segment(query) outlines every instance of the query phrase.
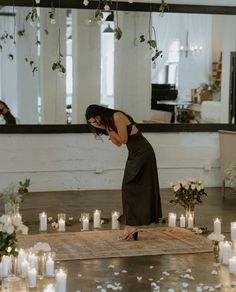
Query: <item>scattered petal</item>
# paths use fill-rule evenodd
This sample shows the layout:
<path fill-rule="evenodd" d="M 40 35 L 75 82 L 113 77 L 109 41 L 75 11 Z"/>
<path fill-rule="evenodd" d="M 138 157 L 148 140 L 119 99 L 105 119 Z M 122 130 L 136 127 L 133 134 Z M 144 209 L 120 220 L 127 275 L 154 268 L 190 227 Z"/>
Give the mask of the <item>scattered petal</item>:
<path fill-rule="evenodd" d="M 158 285 L 154 282 L 152 282 L 151 285 L 152 287 L 156 287 Z"/>
<path fill-rule="evenodd" d="M 186 282 L 182 282 L 182 287 L 184 288 L 186 288 L 190 285 Z"/>
<path fill-rule="evenodd" d="M 216 285 L 215 284 L 215 289 L 221 289 L 223 285 L 220 283 Z"/>
<path fill-rule="evenodd" d="M 170 288 L 166 291 L 169 292 L 174 292 L 176 291 L 172 288 Z"/>
<path fill-rule="evenodd" d="M 162 277 L 159 279 L 160 281 L 164 280 L 164 277 Z"/>
<path fill-rule="evenodd" d="M 124 273 L 127 273 L 127 270 L 123 270 L 120 272 Z"/>
<path fill-rule="evenodd" d="M 140 281 L 142 280 L 142 276 L 137 276 L 137 280 Z"/>
<path fill-rule="evenodd" d="M 204 286 L 203 287 L 204 290 L 208 290 L 209 286 L 206 285 Z"/>
<path fill-rule="evenodd" d="M 77 276 L 80 277 L 82 277 L 82 274 L 79 273 Z"/>
<path fill-rule="evenodd" d="M 211 292 L 216 290 L 211 286 L 208 288 L 208 291 L 212 291 Z"/>
<path fill-rule="evenodd" d="M 147 279 L 152 282 L 153 280 L 153 278 L 151 278 Z"/>
<path fill-rule="evenodd" d="M 161 272 L 166 276 L 169 276 L 171 274 L 166 271 L 163 271 L 165 272 Z M 172 289 L 172 288 L 171 287 L 171 289 Z"/>
<path fill-rule="evenodd" d="M 186 273 L 191 273 L 192 271 L 191 267 L 190 269 L 189 267 L 186 271 Z"/>
<path fill-rule="evenodd" d="M 103 286 L 99 285 L 95 288 L 100 289 L 102 289 L 102 287 Z"/>
<path fill-rule="evenodd" d="M 148 267 L 151 269 L 153 269 L 155 267 L 151 265 L 151 266 Z"/>
<path fill-rule="evenodd" d="M 120 274 L 119 272 L 114 272 L 115 277 L 116 276 Z"/>
<path fill-rule="evenodd" d="M 111 264 L 107 267 L 110 268 L 114 268 L 115 266 Z"/>
<path fill-rule="evenodd" d="M 196 292 L 202 292 L 203 291 L 201 286 L 197 286 L 196 288 Z"/>
<path fill-rule="evenodd" d="M 219 273 L 215 270 L 212 270 L 211 273 L 211 275 L 217 275 Z"/>
<path fill-rule="evenodd" d="M 122 285 L 118 282 L 113 283 L 116 285 L 114 286 L 118 286 Z"/>

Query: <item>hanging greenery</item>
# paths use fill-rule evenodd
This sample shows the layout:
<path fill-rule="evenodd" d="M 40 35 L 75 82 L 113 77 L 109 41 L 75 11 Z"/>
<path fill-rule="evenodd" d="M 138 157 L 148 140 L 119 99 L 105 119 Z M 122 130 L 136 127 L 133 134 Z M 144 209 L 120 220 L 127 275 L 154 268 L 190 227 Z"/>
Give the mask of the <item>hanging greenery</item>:
<path fill-rule="evenodd" d="M 33 76 L 34 76 L 34 73 L 38 71 L 38 67 L 37 66 L 33 60 L 29 60 L 26 56 L 25 58 L 25 62 L 29 63 Z"/>
<path fill-rule="evenodd" d="M 61 62 L 61 59 L 63 56 L 61 52 L 60 37 L 60 29 L 59 27 L 58 42 L 58 54 L 59 52 L 58 61 L 54 63 L 53 62 L 52 69 L 54 71 L 56 70 L 59 76 L 61 76 L 66 73 L 66 69 Z"/>

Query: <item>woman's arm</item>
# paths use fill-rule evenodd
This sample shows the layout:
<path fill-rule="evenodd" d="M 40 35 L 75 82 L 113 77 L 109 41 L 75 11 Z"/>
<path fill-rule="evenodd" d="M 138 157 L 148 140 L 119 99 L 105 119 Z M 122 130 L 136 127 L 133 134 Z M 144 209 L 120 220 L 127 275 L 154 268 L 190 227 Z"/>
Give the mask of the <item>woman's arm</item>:
<path fill-rule="evenodd" d="M 110 129 L 106 129 L 109 135 L 111 140 L 115 145 L 120 146 L 123 144 L 126 144 L 128 139 L 127 128 L 127 122 L 129 122 L 127 117 L 123 114 L 120 112 L 116 112 L 113 116 L 115 126 L 117 130 L 117 132 L 114 131 Z"/>

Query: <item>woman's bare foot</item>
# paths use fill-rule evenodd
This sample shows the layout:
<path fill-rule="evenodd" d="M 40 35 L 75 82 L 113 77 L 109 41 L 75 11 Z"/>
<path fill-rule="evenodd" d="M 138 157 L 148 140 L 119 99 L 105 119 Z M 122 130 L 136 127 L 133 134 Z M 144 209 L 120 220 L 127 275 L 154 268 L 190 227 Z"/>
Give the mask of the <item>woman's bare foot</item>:
<path fill-rule="evenodd" d="M 136 226 L 132 226 L 126 225 L 124 229 L 123 235 L 118 238 L 118 240 L 122 241 L 137 240 L 138 238 L 138 233 L 137 228 Z"/>

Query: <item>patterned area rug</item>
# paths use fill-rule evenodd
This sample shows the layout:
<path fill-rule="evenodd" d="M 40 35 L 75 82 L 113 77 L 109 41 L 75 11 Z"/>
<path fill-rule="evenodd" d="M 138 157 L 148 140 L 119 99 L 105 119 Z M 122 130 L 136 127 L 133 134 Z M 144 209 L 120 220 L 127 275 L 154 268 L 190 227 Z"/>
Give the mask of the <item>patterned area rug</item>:
<path fill-rule="evenodd" d="M 63 260 L 88 259 L 100 258 L 121 257 L 171 254 L 182 254 L 195 253 L 212 252 L 212 244 L 208 239 L 200 235 L 197 235 L 188 230 L 180 228 L 159 227 L 155 228 L 140 229 L 138 241 L 117 241 L 117 237 L 122 234 L 122 231 L 103 230 L 99 231 L 74 232 L 43 234 L 19 236 L 18 245 L 21 248 L 27 248 L 31 247 L 38 242 L 47 242 L 56 253 L 56 260 Z"/>

